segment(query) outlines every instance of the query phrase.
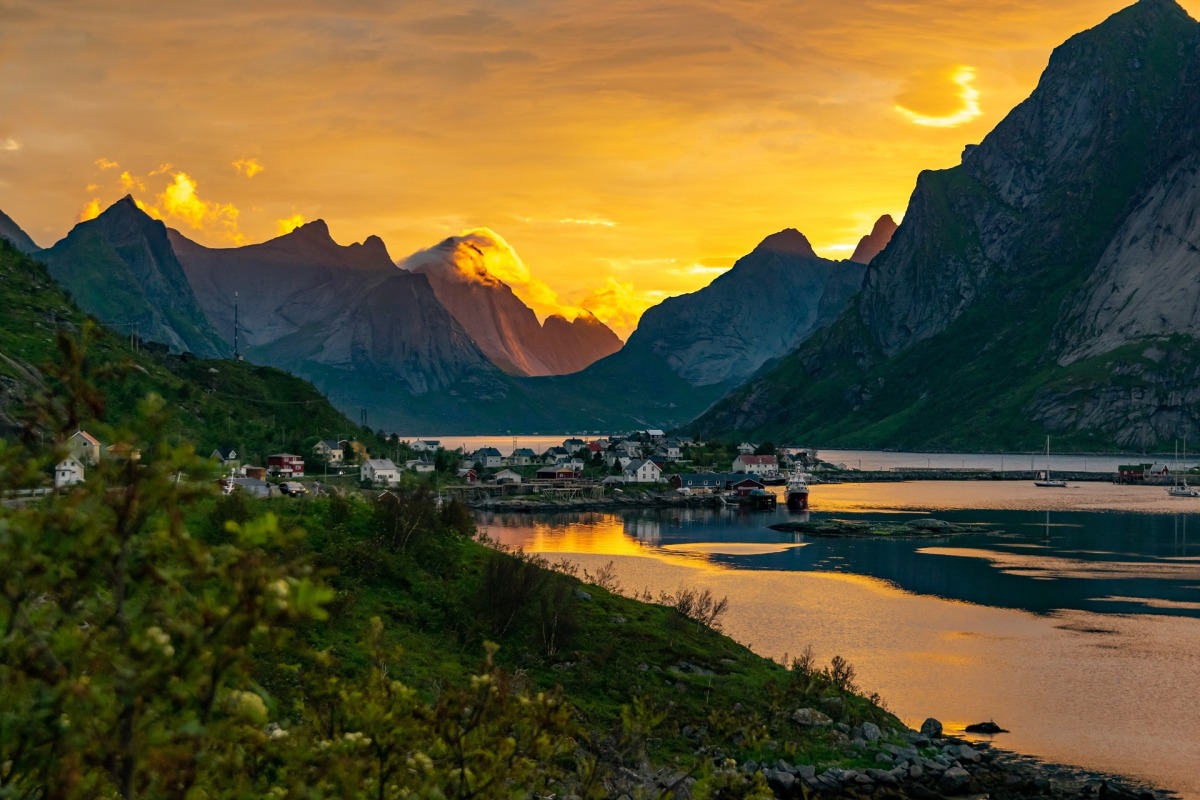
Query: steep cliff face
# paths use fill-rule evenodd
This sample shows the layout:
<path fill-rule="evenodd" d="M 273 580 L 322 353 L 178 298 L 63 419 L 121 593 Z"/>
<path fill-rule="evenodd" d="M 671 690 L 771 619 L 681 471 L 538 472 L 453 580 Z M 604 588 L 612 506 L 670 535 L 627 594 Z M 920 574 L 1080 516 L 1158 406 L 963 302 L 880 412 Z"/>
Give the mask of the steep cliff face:
<path fill-rule="evenodd" d="M 188 351 L 203 357 L 222 357 L 231 351 L 206 318 L 169 243 L 164 224 L 147 216 L 128 195 L 93 220 L 78 224 L 68 236 L 50 248 L 35 254 L 59 284 L 69 290 L 80 307 L 122 333 L 138 332 L 143 339 L 164 343 L 178 351 Z"/>
<path fill-rule="evenodd" d="M 509 245 L 492 231 L 481 229 L 461 236 L 449 237 L 434 247 L 416 253 L 399 263 L 404 269 L 427 277 L 439 299 L 493 362 L 507 373 L 520 376 L 543 376 L 573 373 L 620 349 L 622 342 L 610 329 L 589 313 L 571 322 L 560 316 L 551 316 L 541 323 L 532 309 L 516 296 L 510 286 L 490 271 L 489 264 L 512 272 L 524 270 L 519 258 Z"/>
<path fill-rule="evenodd" d="M 495 371 L 484 355 L 439 302 L 425 278 L 396 269 L 381 240 L 373 236 L 361 244 L 337 245 L 324 222 L 316 221 L 265 243 L 238 248 L 214 249 L 201 246 L 172 230 L 171 243 L 203 308 L 232 341 L 235 298 L 238 309 L 239 349 L 255 362 L 281 367 L 310 378 L 321 390 L 344 397 L 343 381 L 371 380 L 393 383 L 393 392 L 417 395 L 446 389 L 470 373 Z"/>
<path fill-rule="evenodd" d="M 1200 266 L 1195 215 L 1197 154 L 1200 141 L 1200 27 L 1172 0 L 1143 0 L 1056 48 L 1036 90 L 951 170 L 921 173 L 903 221 L 885 250 L 870 263 L 859 301 L 846 316 L 775 371 L 724 402 L 697 427 L 706 431 L 738 428 L 807 436 L 822 430 L 830 441 L 876 446 L 1026 446 L 1048 428 L 1089 446 L 1132 441 L 1151 444 L 1177 422 L 1163 399 L 1173 392 L 1165 364 L 1137 358 L 1137 369 L 1100 357 L 1127 343 L 1198 329 L 1195 278 Z M 1091 398 L 1103 397 L 1111 414 L 1070 413 L 1062 404 L 1080 404 L 1084 388 Z M 1121 419 L 1149 419 L 1130 435 Z M 1120 392 L 1137 383 L 1139 392 Z"/>
<path fill-rule="evenodd" d="M 19 251 L 28 255 L 42 250 L 11 218 L 0 210 L 0 238 L 9 242 Z"/>

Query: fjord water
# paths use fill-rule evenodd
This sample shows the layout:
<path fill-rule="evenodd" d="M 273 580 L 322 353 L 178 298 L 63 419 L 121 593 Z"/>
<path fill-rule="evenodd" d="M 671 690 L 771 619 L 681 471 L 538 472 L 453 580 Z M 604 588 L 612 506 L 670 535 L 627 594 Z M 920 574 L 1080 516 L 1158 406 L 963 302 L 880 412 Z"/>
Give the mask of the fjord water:
<path fill-rule="evenodd" d="M 1194 717 L 1200 682 L 1200 499 L 1168 498 L 1163 488 L 1084 484 L 1064 490 L 1036 489 L 1023 481 L 821 485 L 814 487 L 812 517 L 903 520 L 926 516 L 979 527 L 978 532 L 933 539 L 823 539 L 773 531 L 767 525 L 799 517 L 783 508 L 774 512 L 686 509 L 522 515 L 482 513 L 479 527 L 505 544 L 572 560 L 591 572 L 613 560 L 620 582 L 629 590 L 674 590 L 684 585 L 709 588 L 731 600 L 724 631 L 760 654 L 779 659 L 811 645 L 821 663 L 838 653 L 853 662 L 862 688 L 882 694 L 891 710 L 914 728 L 927 716 L 937 716 L 951 731 L 991 718 L 1012 732 L 995 737 L 994 744 L 1054 761 L 1134 776 L 1200 799 L 1200 741 Z"/>

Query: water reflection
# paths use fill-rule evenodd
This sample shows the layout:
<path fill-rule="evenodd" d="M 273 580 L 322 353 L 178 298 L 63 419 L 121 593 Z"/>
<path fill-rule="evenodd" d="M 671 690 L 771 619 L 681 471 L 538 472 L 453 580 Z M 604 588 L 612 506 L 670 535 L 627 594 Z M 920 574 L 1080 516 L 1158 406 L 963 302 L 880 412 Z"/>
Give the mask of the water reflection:
<path fill-rule="evenodd" d="M 480 516 L 480 525 L 506 543 L 541 551 L 647 556 L 669 561 L 684 558 L 713 568 L 855 574 L 879 579 L 912 593 L 1042 614 L 1068 609 L 1106 613 L 1135 613 L 1200 617 L 1200 544 L 1187 538 L 1188 515 L 1137 514 L 1079 511 L 942 510 L 937 517 L 958 524 L 979 526 L 977 532 L 934 538 L 910 539 L 876 537 L 843 539 L 816 538 L 770 530 L 768 524 L 800 516 L 783 510 L 772 513 L 744 513 L 733 510 L 675 509 L 538 516 L 499 513 Z M 915 518 L 911 512 L 856 513 L 853 518 L 895 522 L 897 513 Z M 803 512 L 814 519 L 850 516 L 844 513 Z"/>

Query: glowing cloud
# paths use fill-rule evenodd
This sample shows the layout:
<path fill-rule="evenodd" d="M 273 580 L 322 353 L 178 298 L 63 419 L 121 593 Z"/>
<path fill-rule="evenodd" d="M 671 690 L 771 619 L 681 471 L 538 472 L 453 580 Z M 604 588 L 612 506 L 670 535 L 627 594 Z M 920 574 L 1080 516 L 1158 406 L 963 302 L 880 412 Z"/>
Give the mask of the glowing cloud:
<path fill-rule="evenodd" d="M 618 281 L 611 276 L 606 276 L 604 284 L 586 291 L 586 294 L 579 299 L 578 305 L 588 309 L 622 338 L 628 338 L 629 333 L 635 328 L 643 312 L 663 299 L 668 293 L 655 291 L 638 291 L 631 282 Z"/>
<path fill-rule="evenodd" d="M 121 173 L 119 180 L 121 188 L 127 191 L 138 190 L 145 191 L 147 186 L 139 179 L 133 176 L 127 170 Z"/>
<path fill-rule="evenodd" d="M 252 178 L 265 169 L 256 159 L 248 158 L 243 158 L 233 162 L 233 166 L 238 173 L 243 175 L 248 178 Z"/>
<path fill-rule="evenodd" d="M 19 150 L 21 146 L 17 141 L 11 138 L 8 138 L 0 142 L 0 150 L 11 151 Z"/>
<path fill-rule="evenodd" d="M 238 230 L 239 210 L 232 204 L 211 203 L 201 199 L 197 193 L 197 184 L 188 174 L 181 171 L 174 173 L 172 182 L 158 198 L 158 208 L 164 217 L 169 217 L 182 221 L 197 230 L 216 230 L 218 234 L 236 244 L 242 244 L 245 238 Z"/>
<path fill-rule="evenodd" d="M 110 170 L 119 168 L 120 166 L 118 162 L 101 157 L 95 161 L 95 165 L 102 170 Z"/>
<path fill-rule="evenodd" d="M 77 222 L 84 222 L 98 217 L 102 210 L 100 198 L 94 198 L 89 201 L 79 213 L 77 217 Z"/>
<path fill-rule="evenodd" d="M 276 227 L 278 235 L 282 236 L 287 234 L 306 223 L 303 216 L 297 213 L 289 217 L 282 219 L 276 221 Z"/>
<path fill-rule="evenodd" d="M 894 109 L 903 115 L 916 125 L 944 128 L 955 127 L 980 117 L 982 113 L 979 103 L 980 93 L 972 84 L 976 76 L 975 69 L 969 66 L 958 66 L 949 78 L 959 89 L 957 96 L 961 106 L 952 113 L 944 115 L 930 115 L 917 112 L 897 102 Z"/>
<path fill-rule="evenodd" d="M 578 309 L 561 304 L 556 292 L 540 280 L 535 279 L 511 245 L 498 234 L 487 228 L 477 228 L 447 239 L 435 247 L 415 253 L 403 261 L 403 267 L 415 272 L 450 273 L 459 281 L 493 285 L 503 282 L 541 317 L 557 312 L 571 319 L 578 315 Z"/>

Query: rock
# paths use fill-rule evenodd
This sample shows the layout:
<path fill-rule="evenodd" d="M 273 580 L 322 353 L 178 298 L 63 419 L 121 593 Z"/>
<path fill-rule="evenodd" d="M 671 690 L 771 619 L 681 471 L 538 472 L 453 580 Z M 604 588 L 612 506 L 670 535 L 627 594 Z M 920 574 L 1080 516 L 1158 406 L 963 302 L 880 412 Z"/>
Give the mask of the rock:
<path fill-rule="evenodd" d="M 877 752 L 875 758 L 876 762 L 890 764 L 894 762 L 893 756 L 887 753 L 883 752 Z"/>
<path fill-rule="evenodd" d="M 574 591 L 575 597 L 581 600 L 590 601 L 592 598 L 591 594 L 581 589 L 577 588 Z"/>
<path fill-rule="evenodd" d="M 796 774 L 801 778 L 807 781 L 809 781 L 816 776 L 816 768 L 812 765 L 799 765 L 796 769 Z"/>
<path fill-rule="evenodd" d="M 615 624 L 625 624 L 627 621 L 626 617 L 620 616 L 610 617 L 610 621 Z"/>
<path fill-rule="evenodd" d="M 943 772 L 939 780 L 939 787 L 942 791 L 949 792 L 956 792 L 964 788 L 970 783 L 971 777 L 969 773 L 961 767 L 956 766 L 950 768 Z"/>
<path fill-rule="evenodd" d="M 956 758 L 960 760 L 968 760 L 974 763 L 979 763 L 982 758 L 980 754 L 968 745 L 965 744 L 958 747 L 958 752 Z"/>
<path fill-rule="evenodd" d="M 966 726 L 965 731 L 971 733 L 993 734 L 1009 732 L 1008 730 L 1002 728 L 993 721 L 977 723 Z"/>
<path fill-rule="evenodd" d="M 865 722 L 862 726 L 862 732 L 863 738 L 870 742 L 878 741 L 882 736 L 882 731 L 878 726 L 870 722 Z"/>
<path fill-rule="evenodd" d="M 793 721 L 802 726 L 809 727 L 814 727 L 827 726 L 832 724 L 832 719 L 828 716 L 821 712 L 811 708 L 802 708 L 796 710 L 792 716 Z"/>
<path fill-rule="evenodd" d="M 796 778 L 791 772 L 777 769 L 769 769 L 764 774 L 764 776 L 770 786 L 774 789 L 785 794 L 790 793 L 795 786 Z"/>
<path fill-rule="evenodd" d="M 943 725 L 935 718 L 928 718 L 921 724 L 920 733 L 932 739 L 942 737 Z"/>
<path fill-rule="evenodd" d="M 918 764 L 914 764 L 908 768 L 908 772 L 909 778 L 918 779 L 924 776 L 925 772 L 924 768 Z"/>

